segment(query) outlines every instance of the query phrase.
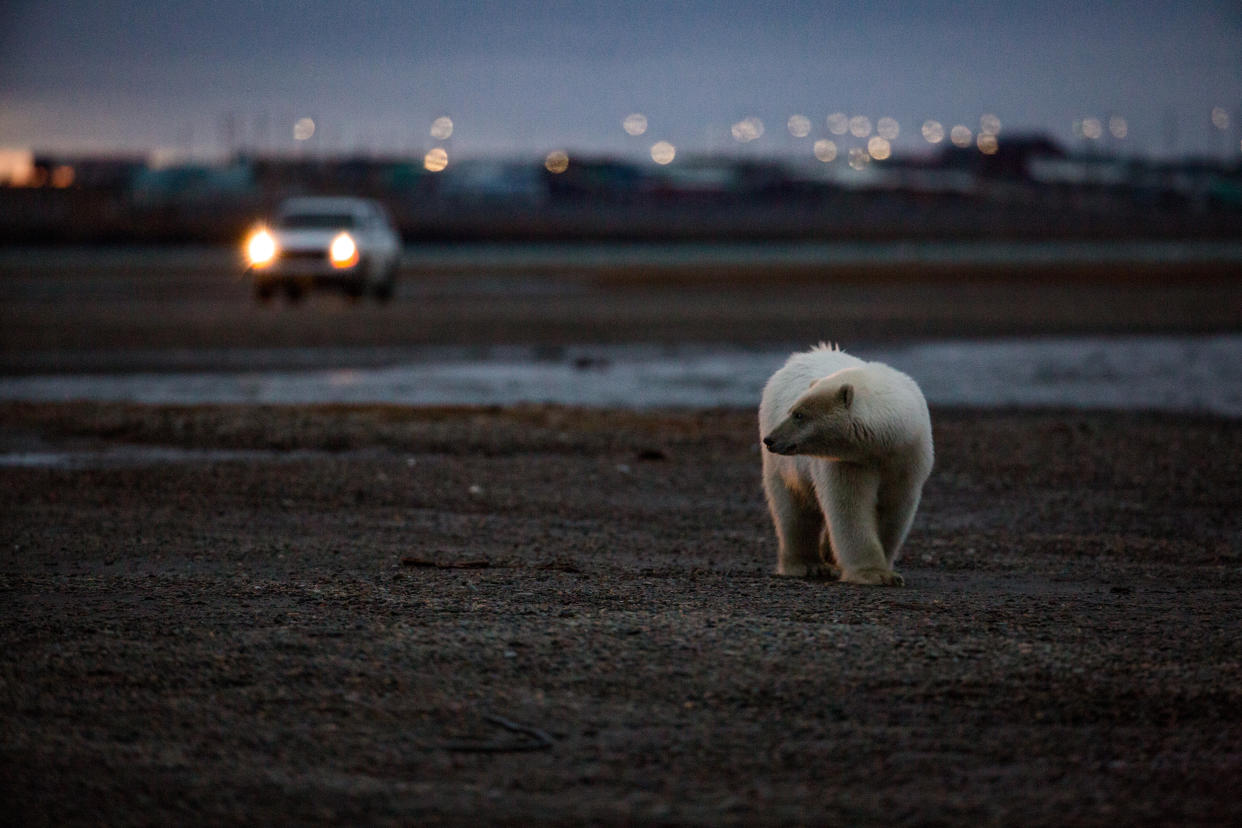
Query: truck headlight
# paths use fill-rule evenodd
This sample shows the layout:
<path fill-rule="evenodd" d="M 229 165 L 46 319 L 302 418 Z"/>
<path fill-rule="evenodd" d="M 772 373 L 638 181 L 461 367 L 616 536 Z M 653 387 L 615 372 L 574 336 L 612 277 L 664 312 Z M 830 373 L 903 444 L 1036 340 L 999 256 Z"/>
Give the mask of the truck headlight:
<path fill-rule="evenodd" d="M 262 268 L 268 266 L 277 258 L 278 246 L 275 239 L 270 232 L 265 229 L 259 229 L 250 236 L 246 245 L 246 250 L 251 266 L 255 268 Z"/>
<path fill-rule="evenodd" d="M 355 242 L 348 233 L 342 232 L 334 238 L 329 249 L 329 254 L 332 265 L 339 269 L 352 267 L 358 263 L 359 255 Z"/>

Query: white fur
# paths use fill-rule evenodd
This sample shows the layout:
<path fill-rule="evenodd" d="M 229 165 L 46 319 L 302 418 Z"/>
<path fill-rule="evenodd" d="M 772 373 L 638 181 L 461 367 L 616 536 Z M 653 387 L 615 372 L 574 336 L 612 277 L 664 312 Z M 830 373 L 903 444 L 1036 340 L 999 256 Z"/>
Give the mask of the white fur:
<path fill-rule="evenodd" d="M 914 379 L 879 362 L 865 362 L 833 347 L 825 345 L 794 355 L 767 381 L 759 411 L 760 436 L 772 442 L 763 452 L 763 482 L 779 543 L 778 574 L 805 577 L 836 576 L 838 566 L 841 580 L 855 583 L 899 585 L 904 581 L 892 568 L 909 530 L 933 464 L 932 432 L 926 402 Z"/>

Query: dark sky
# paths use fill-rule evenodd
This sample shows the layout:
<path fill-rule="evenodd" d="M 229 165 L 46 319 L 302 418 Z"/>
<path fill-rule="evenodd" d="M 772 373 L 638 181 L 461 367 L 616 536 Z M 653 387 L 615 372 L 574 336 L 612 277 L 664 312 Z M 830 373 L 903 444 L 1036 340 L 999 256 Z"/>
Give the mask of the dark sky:
<path fill-rule="evenodd" d="M 547 152 L 642 153 L 656 140 L 671 140 L 681 153 L 709 149 L 752 153 L 807 153 L 831 112 L 895 117 L 901 128 L 897 149 L 923 148 L 918 128 L 926 119 L 978 128 L 981 114 L 998 115 L 1005 133 L 1045 131 L 1068 143 L 1076 120 L 1122 115 L 1129 128 L 1122 146 L 1135 153 L 1238 153 L 1242 129 L 1242 2 L 1006 2 L 1002 0 L 906 3 L 879 0 L 746 2 L 555 0 L 535 2 L 315 2 L 0 0 L 0 146 L 58 150 L 218 150 L 227 142 L 293 149 L 293 121 L 312 116 L 318 129 L 305 148 L 422 151 L 436 143 L 427 132 L 434 118 L 448 114 L 456 126 L 448 149 L 456 156 Z M 749 115 L 761 118 L 764 136 L 743 149 L 730 138 L 730 125 Z M 802 142 L 790 136 L 785 121 L 796 112 L 810 117 L 814 132 Z M 620 120 L 631 111 L 647 115 L 650 129 L 638 138 L 625 135 Z M 1212 107 L 1225 108 L 1231 120 L 1226 131 L 1211 126 Z"/>

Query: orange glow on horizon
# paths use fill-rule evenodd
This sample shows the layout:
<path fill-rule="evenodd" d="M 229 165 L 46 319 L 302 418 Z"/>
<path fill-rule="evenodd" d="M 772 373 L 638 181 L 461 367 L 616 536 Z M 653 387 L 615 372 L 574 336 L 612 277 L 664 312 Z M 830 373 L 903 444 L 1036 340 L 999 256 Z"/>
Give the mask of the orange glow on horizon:
<path fill-rule="evenodd" d="M 0 186 L 25 187 L 35 186 L 37 168 L 35 167 L 33 154 L 30 150 L 10 149 L 0 148 Z"/>

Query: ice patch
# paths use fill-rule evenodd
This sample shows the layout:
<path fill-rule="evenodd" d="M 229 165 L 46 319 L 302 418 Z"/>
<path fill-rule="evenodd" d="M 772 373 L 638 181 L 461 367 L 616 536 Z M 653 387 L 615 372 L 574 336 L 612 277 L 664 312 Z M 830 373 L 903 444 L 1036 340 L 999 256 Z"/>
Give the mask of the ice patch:
<path fill-rule="evenodd" d="M 96 400 L 167 404 L 246 403 L 289 404 L 338 403 L 388 403 L 412 405 L 550 403 L 594 407 L 749 407 L 757 404 L 763 384 L 794 349 L 752 349 L 690 345 L 683 346 L 611 345 L 599 347 L 462 349 L 437 348 L 404 352 L 400 363 L 382 367 L 247 371 L 50 375 L 0 378 L 0 399 L 32 401 Z M 916 378 L 932 405 L 1144 409 L 1242 416 L 1242 334 L 1212 336 L 1096 337 L 926 342 L 850 349 L 863 359 L 884 361 Z"/>

